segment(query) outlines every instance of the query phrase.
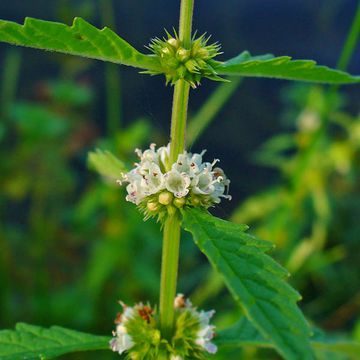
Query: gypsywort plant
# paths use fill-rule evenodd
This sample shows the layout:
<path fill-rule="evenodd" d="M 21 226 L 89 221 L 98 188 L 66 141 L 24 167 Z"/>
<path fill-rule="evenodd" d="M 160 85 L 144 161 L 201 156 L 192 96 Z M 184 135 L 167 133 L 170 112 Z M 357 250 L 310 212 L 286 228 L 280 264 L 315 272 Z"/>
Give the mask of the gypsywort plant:
<path fill-rule="evenodd" d="M 142 359 L 203 359 L 215 357 L 219 346 L 250 344 L 273 347 L 284 359 L 313 359 L 318 350 L 355 352 L 352 344 L 335 342 L 314 336 L 304 316 L 296 304 L 302 298 L 287 282 L 288 272 L 267 254 L 273 248 L 272 244 L 257 238 L 248 233 L 247 225 L 238 225 L 212 216 L 208 211 L 222 200 L 230 200 L 229 189 L 230 181 L 218 164 L 219 160 L 208 159 L 205 152 L 191 153 L 185 149 L 186 123 L 190 88 L 196 89 L 204 78 L 216 81 L 229 81 L 225 76 L 263 77 L 331 84 L 360 83 L 360 77 L 319 65 L 310 60 L 293 60 L 287 56 L 275 57 L 271 55 L 253 56 L 246 51 L 227 61 L 218 61 L 221 51 L 220 44 L 211 42 L 209 37 L 191 32 L 194 0 L 181 0 L 179 31 L 167 32 L 163 38 L 154 38 L 147 47 L 149 54 L 143 54 L 108 28 L 100 30 L 80 18 L 75 18 L 72 26 L 28 18 L 23 25 L 7 21 L 0 20 L 0 41 L 25 46 L 91 58 L 140 68 L 144 74 L 165 76 L 166 83 L 174 87 L 170 141 L 157 148 L 154 143 L 145 151 L 136 149 L 137 161 L 132 169 L 127 169 L 123 162 L 106 150 L 98 150 L 89 154 L 90 163 L 103 175 L 113 178 L 127 189 L 126 200 L 135 204 L 146 220 L 151 217 L 157 218 L 163 238 L 160 300 L 158 306 L 141 301 L 132 306 L 122 303 L 112 338 L 87 334 L 55 326 L 48 329 L 18 323 L 15 330 L 0 331 L 0 359 L 52 358 L 70 352 L 103 349 L 110 349 L 133 360 Z M 190 233 L 196 244 L 223 278 L 235 301 L 240 307 L 244 315 L 236 325 L 219 333 L 211 323 L 214 312 L 197 309 L 185 296 L 176 292 L 181 228 Z"/>

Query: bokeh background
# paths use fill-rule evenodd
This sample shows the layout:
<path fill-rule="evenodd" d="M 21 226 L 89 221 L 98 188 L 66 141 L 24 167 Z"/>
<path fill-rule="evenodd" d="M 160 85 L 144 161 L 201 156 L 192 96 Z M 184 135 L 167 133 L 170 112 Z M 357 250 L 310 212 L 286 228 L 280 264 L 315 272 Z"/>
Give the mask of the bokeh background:
<path fill-rule="evenodd" d="M 118 298 L 130 303 L 143 300 L 157 301 L 159 286 L 161 239 L 158 225 L 150 221 L 144 223 L 132 204 L 125 203 L 123 190 L 102 179 L 87 167 L 87 153 L 97 147 L 113 151 L 119 158 L 130 163 L 135 159 L 133 148 L 146 148 L 151 141 L 163 146 L 168 141 L 172 88 L 164 86 L 164 78 L 140 75 L 135 69 L 0 44 L 0 328 L 13 327 L 16 322 L 24 321 L 45 326 L 55 324 L 101 334 L 111 334 Z M 222 167 L 231 179 L 232 202 L 221 205 L 214 213 L 219 216 L 250 225 L 252 232 L 277 245 L 274 256 L 294 274 L 290 280 L 303 295 L 301 306 L 311 321 L 322 329 L 360 340 L 360 263 L 359 259 L 360 211 L 359 153 L 360 145 L 359 86 L 347 86 L 340 89 L 265 79 L 246 79 L 227 86 L 204 80 L 201 87 L 190 93 L 191 150 L 208 149 L 207 159 L 220 158 Z M 358 5 L 356 0 L 255 1 L 251 0 L 198 0 L 195 5 L 194 26 L 200 33 L 205 31 L 222 44 L 224 61 L 246 49 L 255 55 L 267 53 L 313 59 L 321 64 L 336 67 Z M 42 0 L 4 1 L 0 2 L 0 18 L 20 22 L 27 16 L 70 23 L 74 16 L 81 16 L 98 27 L 107 24 L 138 49 L 144 51 L 151 38 L 177 26 L 179 1 Z M 219 327 L 233 323 L 240 315 L 222 284 L 187 236 L 183 236 L 179 288 L 201 307 L 216 309 Z M 273 353 L 247 348 L 221 354 L 217 358 L 271 359 L 277 357 Z M 347 69 L 352 73 L 360 74 L 360 49 L 357 45 Z M 92 355 L 65 356 L 66 359 L 117 358 L 111 352 Z"/>

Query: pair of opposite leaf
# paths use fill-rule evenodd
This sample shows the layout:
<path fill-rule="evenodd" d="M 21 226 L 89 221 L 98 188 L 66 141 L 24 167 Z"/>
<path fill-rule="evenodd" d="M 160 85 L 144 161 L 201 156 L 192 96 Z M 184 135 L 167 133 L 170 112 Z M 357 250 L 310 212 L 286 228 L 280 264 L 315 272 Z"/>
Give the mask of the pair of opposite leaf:
<path fill-rule="evenodd" d="M 156 54 L 146 55 L 140 52 L 107 27 L 100 30 L 80 18 L 75 18 L 72 27 L 59 23 L 46 21 L 30 18 L 26 18 L 23 25 L 8 21 L 0 20 L 0 42 L 4 42 L 17 45 L 53 51 L 95 59 L 136 67 L 152 74 L 160 74 L 165 72 L 164 65 L 161 61 L 158 50 L 159 39 L 155 39 L 150 47 Z M 208 48 L 211 56 L 207 59 L 204 74 L 200 70 L 200 74 L 211 79 L 218 80 L 220 76 L 233 76 L 262 77 L 304 81 L 332 84 L 348 84 L 360 82 L 360 77 L 351 75 L 345 72 L 331 69 L 324 66 L 318 66 L 313 60 L 293 60 L 287 56 L 275 57 L 271 55 L 251 56 L 249 52 L 245 51 L 233 59 L 222 62 L 213 59 L 219 52 L 219 45 L 207 45 L 205 37 L 200 37 L 197 39 L 193 39 L 193 43 L 201 38 L 203 47 Z M 193 62 L 188 66 L 199 66 Z M 186 71 L 182 74 L 186 80 Z M 181 72 L 177 75 L 181 78 Z M 174 40 L 178 40 L 175 35 Z"/>
<path fill-rule="evenodd" d="M 309 331 L 303 316 L 295 304 L 300 297 L 283 279 L 288 273 L 264 253 L 272 246 L 245 233 L 246 228 L 213 217 L 203 210 L 195 209 L 182 209 L 183 228 L 190 232 L 199 247 L 223 276 L 225 282 L 246 316 L 263 336 L 269 340 L 286 359 L 313 359 L 309 339 Z M 140 68 L 151 74 L 167 73 L 161 60 L 161 50 L 153 48 L 155 54 L 148 55 L 142 54 L 108 28 L 99 30 L 80 18 L 75 18 L 73 26 L 27 18 L 24 25 L 0 20 L 0 41 L 14 44 L 86 57 Z M 185 79 L 193 85 L 198 84 L 202 76 L 217 80 L 220 75 L 229 75 L 263 77 L 337 84 L 355 83 L 360 82 L 359 76 L 352 76 L 343 72 L 316 65 L 315 61 L 303 60 L 293 60 L 289 57 L 275 57 L 268 55 L 253 57 L 246 51 L 226 62 L 219 62 L 214 59 L 219 50 L 216 46 L 207 50 L 214 53 L 198 58 L 195 53 L 187 54 L 185 50 L 183 59 L 178 53 L 179 48 L 178 43 L 174 48 L 174 57 L 178 62 L 175 68 L 183 71 L 176 71 L 177 78 L 171 80 Z M 206 63 L 206 71 L 202 71 L 200 60 Z M 175 37 L 164 40 L 165 45 L 171 39 L 179 40 Z M 204 40 L 202 47 L 208 46 Z M 188 72 L 196 75 L 189 77 Z M 161 40 L 154 44 L 161 45 Z"/>

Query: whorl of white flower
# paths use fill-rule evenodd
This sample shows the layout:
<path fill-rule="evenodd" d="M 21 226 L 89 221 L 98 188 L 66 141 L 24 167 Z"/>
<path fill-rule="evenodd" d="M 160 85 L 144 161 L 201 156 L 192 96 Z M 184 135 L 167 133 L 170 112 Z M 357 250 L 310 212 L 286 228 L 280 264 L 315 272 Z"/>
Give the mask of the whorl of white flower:
<path fill-rule="evenodd" d="M 190 300 L 185 298 L 183 294 L 178 294 L 174 302 L 174 306 L 177 308 L 184 308 L 190 311 L 199 321 L 199 328 L 196 339 L 195 338 L 195 343 L 200 346 L 209 353 L 214 354 L 217 352 L 217 346 L 211 342 L 215 335 L 215 326 L 210 324 L 211 319 L 215 313 L 215 310 L 205 311 L 198 311 L 196 307 L 194 307 Z"/>
<path fill-rule="evenodd" d="M 127 192 L 126 200 L 138 205 L 142 205 L 144 209 L 156 212 L 160 212 L 162 209 L 166 210 L 163 205 L 171 207 L 173 205 L 178 208 L 186 205 L 208 207 L 220 203 L 221 198 L 232 199 L 228 192 L 230 182 L 226 177 L 222 169 L 214 166 L 220 160 L 215 160 L 211 163 L 203 161 L 204 150 L 200 154 L 185 152 L 179 155 L 175 164 L 169 165 L 170 145 L 156 149 L 156 144 L 151 144 L 149 149 L 143 151 L 136 149 L 135 151 L 139 158 L 139 162 L 135 163 L 135 167 L 128 173 L 122 174 L 122 178 L 118 181 L 119 184 L 128 183 L 126 188 Z M 167 203 L 161 201 L 158 207 L 158 195 L 165 192 L 172 196 Z"/>
<path fill-rule="evenodd" d="M 117 320 L 116 322 L 117 324 L 116 331 L 113 331 L 114 338 L 110 341 L 110 346 L 113 352 L 117 352 L 121 355 L 124 352 L 128 350 L 134 346 L 133 338 L 127 333 L 126 324 L 134 315 L 134 309 L 131 307 L 124 305 L 126 304 L 120 303 L 123 307 L 123 312 Z"/>

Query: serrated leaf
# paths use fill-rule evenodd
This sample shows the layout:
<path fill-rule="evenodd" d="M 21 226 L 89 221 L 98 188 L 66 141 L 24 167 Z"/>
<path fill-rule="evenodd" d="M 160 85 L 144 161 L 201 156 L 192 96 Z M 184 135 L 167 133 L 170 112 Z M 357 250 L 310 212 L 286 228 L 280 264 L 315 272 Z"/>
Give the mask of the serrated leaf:
<path fill-rule="evenodd" d="M 91 168 L 96 171 L 101 175 L 113 179 L 118 179 L 121 177 L 121 173 L 126 171 L 124 163 L 116 157 L 109 151 L 104 151 L 97 149 L 93 152 L 89 152 L 88 157 L 88 163 Z"/>
<path fill-rule="evenodd" d="M 50 359 L 68 353 L 81 351 L 100 350 L 109 349 L 110 337 L 93 335 L 64 328 L 58 326 L 54 326 L 47 328 L 21 323 L 17 323 L 15 330 L 0 330 L 0 360 L 17 360 Z"/>
<path fill-rule="evenodd" d="M 247 77 L 258 77 L 273 78 L 289 80 L 296 80 L 310 82 L 329 84 L 348 84 L 360 82 L 360 76 L 353 76 L 343 71 L 335 70 L 325 66 L 319 66 L 314 60 L 293 60 L 288 56 L 275 57 L 269 54 L 253 57 L 249 52 L 245 51 L 236 57 L 222 63 L 218 63 L 214 70 L 220 75 L 235 75 Z"/>
<path fill-rule="evenodd" d="M 106 27 L 100 30 L 87 22 L 81 18 L 76 17 L 71 27 L 61 23 L 47 21 L 31 18 L 26 18 L 23 25 L 11 21 L 0 20 L 0 41 L 12 44 L 34 48 L 53 51 L 116 63 L 140 68 L 143 69 L 158 70 L 159 66 L 157 59 L 153 56 L 143 54 L 138 51 L 114 32 Z"/>
<path fill-rule="evenodd" d="M 330 336 L 314 328 L 314 335 L 310 338 L 311 345 L 315 352 L 318 359 L 357 359 L 360 352 L 360 343 L 341 338 L 338 336 Z M 217 335 L 214 341 L 219 346 L 240 347 L 246 345 L 250 345 L 262 347 L 273 347 L 270 341 L 265 339 L 255 327 L 243 316 L 237 323 L 230 327 L 217 333 Z"/>
<path fill-rule="evenodd" d="M 228 222 L 214 217 L 202 210 L 188 208 L 183 211 L 183 227 L 193 235 L 194 240 L 200 249 L 207 257 L 213 266 L 223 277 L 226 284 L 234 298 L 241 307 L 248 318 L 264 338 L 269 339 L 279 353 L 289 360 L 300 360 L 313 359 L 313 355 L 309 341 L 310 331 L 304 318 L 296 303 L 300 298 L 299 294 L 283 279 L 288 276 L 288 272 L 278 264 L 269 256 L 265 252 L 272 248 L 272 244 L 259 240 L 244 232 L 247 227 Z"/>

